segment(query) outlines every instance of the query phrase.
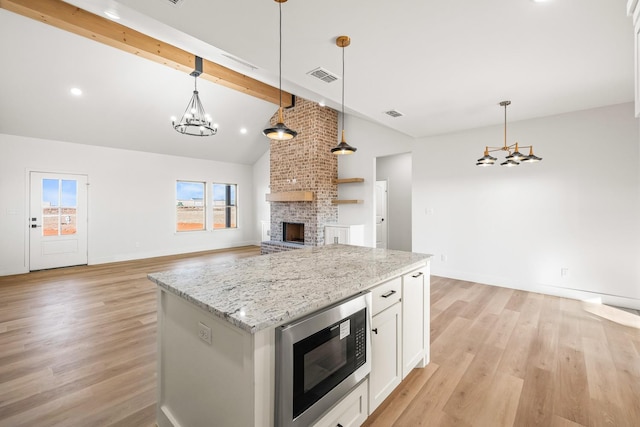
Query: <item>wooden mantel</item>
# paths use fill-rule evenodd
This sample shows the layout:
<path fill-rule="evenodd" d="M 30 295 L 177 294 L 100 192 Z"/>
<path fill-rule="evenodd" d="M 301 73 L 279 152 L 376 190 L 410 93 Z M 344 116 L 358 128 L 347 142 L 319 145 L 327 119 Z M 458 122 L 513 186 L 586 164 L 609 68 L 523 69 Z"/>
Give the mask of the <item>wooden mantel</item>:
<path fill-rule="evenodd" d="M 313 201 L 315 200 L 315 196 L 314 192 L 310 191 L 289 191 L 285 192 L 270 193 L 266 194 L 266 201 L 271 202 L 296 202 Z"/>

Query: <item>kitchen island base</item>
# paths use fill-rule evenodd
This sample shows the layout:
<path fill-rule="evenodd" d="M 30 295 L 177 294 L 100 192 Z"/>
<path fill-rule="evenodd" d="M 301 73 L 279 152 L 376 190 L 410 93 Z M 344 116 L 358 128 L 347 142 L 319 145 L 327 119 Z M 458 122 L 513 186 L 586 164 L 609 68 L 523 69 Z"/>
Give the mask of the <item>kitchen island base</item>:
<path fill-rule="evenodd" d="M 158 390 L 157 423 L 159 427 L 274 427 L 276 402 L 276 328 L 364 291 L 370 291 L 373 298 L 369 320 L 375 325 L 371 332 L 371 373 L 334 405 L 315 420 L 318 425 L 330 425 L 335 421 L 344 426 L 356 427 L 362 423 L 415 366 L 425 366 L 429 360 L 429 255 L 342 245 L 332 245 L 245 259 L 229 265 L 215 265 L 150 274 L 149 278 L 158 284 Z"/>
<path fill-rule="evenodd" d="M 231 325 L 227 322 L 165 290 L 158 289 L 158 396 L 157 419 L 158 427 L 237 426 L 271 427 L 274 416 L 274 329 L 260 331 L 250 334 Z M 210 328 L 211 345 L 204 341 L 199 336 L 200 323 Z"/>

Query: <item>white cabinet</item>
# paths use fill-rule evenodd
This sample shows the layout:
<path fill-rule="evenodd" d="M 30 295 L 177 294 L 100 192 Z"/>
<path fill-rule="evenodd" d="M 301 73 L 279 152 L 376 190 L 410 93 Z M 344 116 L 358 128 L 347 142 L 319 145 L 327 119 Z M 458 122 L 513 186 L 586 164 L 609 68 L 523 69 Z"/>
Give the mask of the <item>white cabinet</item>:
<path fill-rule="evenodd" d="M 428 362 L 429 354 L 430 311 L 429 272 L 428 263 L 425 267 L 402 276 L 402 305 L 403 327 L 402 378 L 404 379 L 415 366 L 425 367 Z"/>
<path fill-rule="evenodd" d="M 364 244 L 364 225 L 351 225 L 329 224 L 325 226 L 325 245 L 336 243 L 363 246 Z"/>
<path fill-rule="evenodd" d="M 363 424 L 368 416 L 368 381 L 365 380 L 353 390 L 318 421 L 312 427 L 334 427 L 338 426 L 347 427 L 358 427 Z"/>
<path fill-rule="evenodd" d="M 372 363 L 370 376 L 369 399 L 369 413 L 373 412 L 400 383 L 402 379 L 402 324 L 400 279 L 396 278 L 372 289 L 373 297 L 371 349 L 371 359 Z"/>

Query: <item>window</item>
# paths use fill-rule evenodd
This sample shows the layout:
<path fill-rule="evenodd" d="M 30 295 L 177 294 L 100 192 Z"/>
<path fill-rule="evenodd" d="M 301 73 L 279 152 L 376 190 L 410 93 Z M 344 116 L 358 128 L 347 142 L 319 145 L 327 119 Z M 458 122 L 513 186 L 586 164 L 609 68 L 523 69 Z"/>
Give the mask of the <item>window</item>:
<path fill-rule="evenodd" d="M 42 214 L 43 224 L 43 236 L 69 235 L 76 234 L 77 202 L 77 181 L 73 180 L 57 179 L 43 179 L 42 184 L 42 202 L 43 210 Z"/>
<path fill-rule="evenodd" d="M 237 189 L 235 184 L 225 184 L 213 183 L 213 229 L 233 228 L 237 228 Z"/>
<path fill-rule="evenodd" d="M 180 232 L 184 231 L 206 230 L 205 211 L 206 202 L 205 197 L 205 182 L 177 181 L 176 190 L 176 230 Z"/>

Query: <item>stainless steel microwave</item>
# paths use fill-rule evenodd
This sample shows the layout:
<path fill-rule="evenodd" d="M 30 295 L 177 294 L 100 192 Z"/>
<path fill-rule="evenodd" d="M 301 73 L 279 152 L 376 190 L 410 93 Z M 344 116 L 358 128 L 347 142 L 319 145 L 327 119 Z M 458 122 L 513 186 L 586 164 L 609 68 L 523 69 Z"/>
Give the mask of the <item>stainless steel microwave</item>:
<path fill-rule="evenodd" d="M 311 425 L 370 373 L 371 292 L 363 292 L 325 308 L 290 324 L 278 327 L 276 331 L 276 400 L 275 423 L 276 427 L 306 427 Z"/>

